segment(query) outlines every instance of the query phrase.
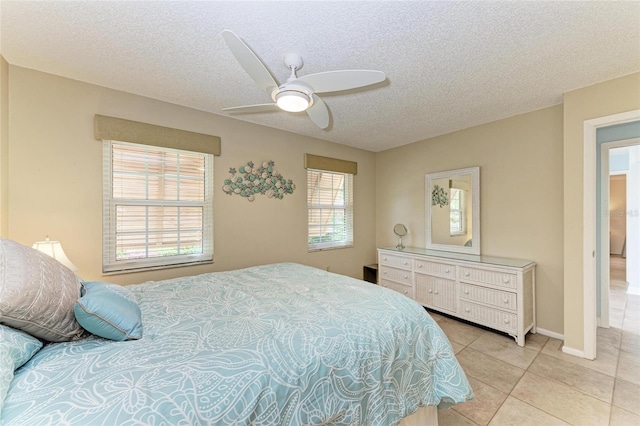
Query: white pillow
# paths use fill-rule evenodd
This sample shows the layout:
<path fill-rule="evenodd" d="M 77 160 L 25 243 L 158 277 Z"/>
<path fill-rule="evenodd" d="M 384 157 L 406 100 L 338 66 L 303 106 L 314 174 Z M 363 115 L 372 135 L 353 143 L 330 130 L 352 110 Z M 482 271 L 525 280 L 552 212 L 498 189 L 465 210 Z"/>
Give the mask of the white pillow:
<path fill-rule="evenodd" d="M 41 339 L 54 342 L 76 340 L 82 336 L 83 330 L 74 315 L 74 303 L 80 296 L 80 279 L 69 269 L 51 257 L 34 249 L 6 239 L 0 239 L 0 323 L 26 332 Z"/>

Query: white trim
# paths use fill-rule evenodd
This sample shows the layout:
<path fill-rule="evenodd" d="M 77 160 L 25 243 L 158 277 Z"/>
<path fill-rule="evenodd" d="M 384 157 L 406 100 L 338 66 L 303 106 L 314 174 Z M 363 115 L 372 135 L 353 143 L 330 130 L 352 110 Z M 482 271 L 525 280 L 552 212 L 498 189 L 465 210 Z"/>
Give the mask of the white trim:
<path fill-rule="evenodd" d="M 610 163 L 609 149 L 608 144 L 602 144 L 600 153 L 601 163 L 601 172 L 600 176 L 601 188 L 600 206 L 601 212 L 600 241 L 600 250 L 601 254 L 600 265 L 600 279 L 601 283 L 600 290 L 600 316 L 597 316 L 597 327 L 609 328 L 609 298 L 610 276 L 609 272 L 610 266 L 609 262 L 610 252 L 610 221 L 609 217 L 610 207 L 610 196 L 609 192 L 610 178 L 609 173 Z M 607 214 L 605 215 L 605 206 Z"/>
<path fill-rule="evenodd" d="M 537 333 L 545 336 L 564 341 L 564 335 L 560 333 L 555 332 L 538 327 L 536 327 L 536 329 Z"/>
<path fill-rule="evenodd" d="M 582 358 L 587 358 L 584 352 L 580 350 L 563 345 L 562 348 L 562 352 L 570 355 Z"/>
<path fill-rule="evenodd" d="M 596 196 L 595 192 L 596 174 L 596 132 L 598 128 L 640 120 L 640 109 L 626 112 L 584 121 L 583 168 L 584 166 L 583 185 L 583 290 L 584 295 L 583 306 L 584 311 L 583 324 L 583 339 L 584 352 L 566 347 L 567 351 L 575 351 L 575 353 L 581 353 L 584 358 L 595 359 L 596 351 L 596 319 L 595 262 L 596 222 Z"/>

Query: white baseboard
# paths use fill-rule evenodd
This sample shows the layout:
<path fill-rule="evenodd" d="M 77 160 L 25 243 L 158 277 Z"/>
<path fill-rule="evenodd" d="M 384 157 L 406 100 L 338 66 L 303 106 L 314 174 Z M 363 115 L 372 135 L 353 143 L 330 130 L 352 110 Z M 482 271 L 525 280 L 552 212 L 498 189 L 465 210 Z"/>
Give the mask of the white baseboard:
<path fill-rule="evenodd" d="M 553 338 L 564 341 L 564 335 L 559 333 L 537 327 L 537 333 Z M 562 348 L 562 352 L 576 357 L 585 358 L 584 351 L 580 350 L 563 345 Z"/>
<path fill-rule="evenodd" d="M 627 294 L 638 295 L 640 295 L 640 288 L 636 286 L 629 286 L 627 289 Z"/>
<path fill-rule="evenodd" d="M 536 329 L 537 333 L 553 338 L 564 341 L 564 335 L 559 333 L 558 333 L 548 330 L 538 327 Z"/>
<path fill-rule="evenodd" d="M 585 355 L 583 351 L 563 345 L 562 350 L 562 352 L 570 355 L 582 358 L 585 358 Z"/>

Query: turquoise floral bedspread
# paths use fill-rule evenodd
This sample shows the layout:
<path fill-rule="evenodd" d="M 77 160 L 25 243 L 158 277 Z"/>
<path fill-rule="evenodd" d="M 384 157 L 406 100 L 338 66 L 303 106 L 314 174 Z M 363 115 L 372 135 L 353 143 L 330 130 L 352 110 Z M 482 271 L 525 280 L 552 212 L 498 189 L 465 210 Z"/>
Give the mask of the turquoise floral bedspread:
<path fill-rule="evenodd" d="M 198 425 L 394 425 L 423 405 L 447 406 L 472 398 L 472 391 L 444 333 L 419 304 L 399 294 L 373 284 L 297 264 L 285 263 L 142 284 L 128 287 L 136 297 L 143 315 L 144 338 L 119 343 L 92 336 L 80 341 L 47 345 L 15 374 L 0 421 L 1 425 Z"/>

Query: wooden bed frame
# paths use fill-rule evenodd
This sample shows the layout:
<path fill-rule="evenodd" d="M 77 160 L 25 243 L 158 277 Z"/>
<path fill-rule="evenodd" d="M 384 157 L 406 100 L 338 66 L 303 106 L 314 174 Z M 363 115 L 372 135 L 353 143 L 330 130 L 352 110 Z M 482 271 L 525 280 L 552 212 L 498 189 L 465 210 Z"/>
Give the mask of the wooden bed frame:
<path fill-rule="evenodd" d="M 400 422 L 399 426 L 438 426 L 438 422 L 437 407 L 433 406 L 426 407 L 421 407 L 413 414 L 405 418 Z"/>

